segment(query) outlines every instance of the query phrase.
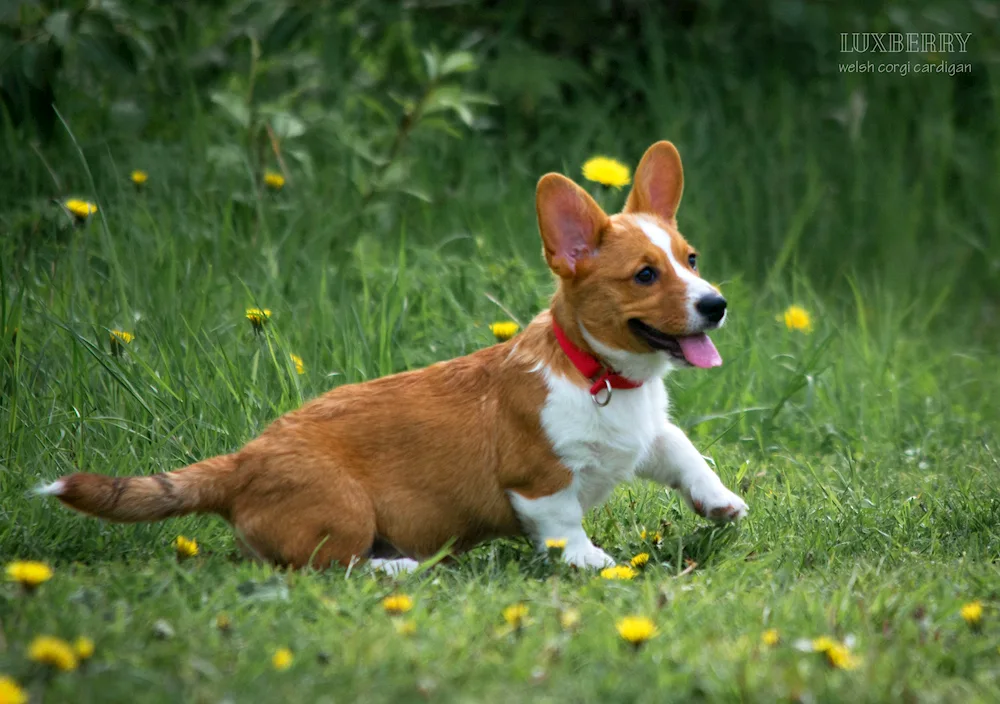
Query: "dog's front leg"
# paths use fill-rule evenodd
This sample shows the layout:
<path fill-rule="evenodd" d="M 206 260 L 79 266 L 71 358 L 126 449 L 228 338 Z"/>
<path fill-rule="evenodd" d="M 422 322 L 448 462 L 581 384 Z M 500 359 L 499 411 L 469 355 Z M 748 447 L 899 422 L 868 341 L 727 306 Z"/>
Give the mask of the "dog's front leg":
<path fill-rule="evenodd" d="M 546 540 L 565 540 L 566 544 L 563 550 L 563 561 L 578 567 L 599 568 L 612 566 L 616 563 L 607 553 L 592 544 L 582 527 L 583 510 L 575 490 L 572 486 L 548 496 L 532 499 L 525 498 L 513 491 L 508 492 L 510 500 L 523 528 L 540 552 L 546 552 Z"/>
<path fill-rule="evenodd" d="M 743 518 L 748 511 L 748 506 L 740 497 L 725 487 L 681 429 L 667 422 L 664 430 L 657 438 L 648 455 L 636 470 L 638 475 L 669 486 L 677 490 L 691 508 L 700 515 L 713 520 L 730 521 Z"/>

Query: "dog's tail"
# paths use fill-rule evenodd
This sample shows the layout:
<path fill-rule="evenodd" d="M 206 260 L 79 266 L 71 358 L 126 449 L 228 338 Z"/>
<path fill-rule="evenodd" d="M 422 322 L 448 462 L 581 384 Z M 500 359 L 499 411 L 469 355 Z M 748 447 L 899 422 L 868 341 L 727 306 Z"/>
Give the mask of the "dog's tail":
<path fill-rule="evenodd" d="M 195 512 L 202 513 L 214 512 L 227 516 L 235 491 L 235 473 L 239 465 L 236 454 L 214 457 L 175 471 L 148 476 L 114 477 L 88 473 L 78 473 L 66 476 L 38 489 L 36 493 L 54 496 L 69 507 L 89 515 L 116 522 L 154 521 Z"/>

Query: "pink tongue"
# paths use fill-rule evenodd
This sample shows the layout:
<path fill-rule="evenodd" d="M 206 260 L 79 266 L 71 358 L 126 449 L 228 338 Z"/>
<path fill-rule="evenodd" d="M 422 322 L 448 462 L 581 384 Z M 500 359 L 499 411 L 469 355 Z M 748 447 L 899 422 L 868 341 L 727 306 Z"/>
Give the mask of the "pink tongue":
<path fill-rule="evenodd" d="M 687 361 L 697 368 L 710 368 L 722 365 L 722 359 L 713 343 L 705 333 L 676 338 Z"/>

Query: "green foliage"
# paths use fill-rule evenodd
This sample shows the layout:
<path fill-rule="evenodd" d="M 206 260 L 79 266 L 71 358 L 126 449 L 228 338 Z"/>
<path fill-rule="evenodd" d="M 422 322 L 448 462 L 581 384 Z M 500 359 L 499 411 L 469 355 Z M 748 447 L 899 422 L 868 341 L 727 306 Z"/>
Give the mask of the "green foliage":
<path fill-rule="evenodd" d="M 339 141 L 350 153 L 349 177 L 366 207 L 377 194 L 402 193 L 430 202 L 431 196 L 427 187 L 415 182 L 405 150 L 406 143 L 433 129 L 452 137 L 461 137 L 455 121 L 469 129 L 477 126 L 474 107 L 491 102 L 488 97 L 463 88 L 460 75 L 477 70 L 477 58 L 467 49 L 443 54 L 433 48 L 421 51 L 423 62 L 403 61 L 404 70 L 397 72 L 397 49 L 408 55 L 416 51 L 406 22 L 388 23 L 381 38 L 363 43 L 349 42 L 341 59 L 356 68 L 353 76 L 341 84 L 335 94 L 324 86 L 324 66 L 306 52 L 279 55 L 289 47 L 272 38 L 293 10 L 281 13 L 273 2 L 246 4 L 240 11 L 255 18 L 247 32 L 250 59 L 246 76 L 234 74 L 223 89 L 212 91 L 208 97 L 232 124 L 231 141 L 209 150 L 210 161 L 225 169 L 249 164 L 252 171 L 259 172 L 267 161 L 276 161 L 287 177 L 289 171 L 283 156 L 290 155 L 308 179 L 314 174 L 313 162 L 305 143 Z M 339 12 L 334 19 L 341 34 L 346 34 L 359 19 L 354 9 Z M 296 7 L 297 16 L 306 13 L 310 15 L 295 27 L 318 19 Z M 272 57 L 264 54 L 268 45 L 276 53 Z"/>
<path fill-rule="evenodd" d="M 121 114 L 122 119 L 135 119 L 142 110 L 135 101 L 127 99 L 124 92 L 115 90 L 116 85 L 135 83 L 141 73 L 150 71 L 154 61 L 159 58 L 153 37 L 162 26 L 162 18 L 142 7 L 132 7 L 116 2 L 89 3 L 78 0 L 58 4 L 53 9 L 36 2 L 8 2 L 0 13 L 0 98 L 8 116 L 14 125 L 32 125 L 43 137 L 52 138 L 56 118 L 53 107 L 60 84 L 72 85 L 78 94 L 89 95 Z"/>
<path fill-rule="evenodd" d="M 335 10 L 306 3 L 250 1 L 192 13 L 192 9 L 142 2 L 129 6 L 113 3 L 47 11 L 40 6 L 24 6 L 0 23 L 0 55 L 6 55 L 3 94 L 14 125 L 37 125 L 45 136 L 50 137 L 56 114 L 53 103 L 59 90 L 101 101 L 117 127 L 148 127 L 151 106 L 167 118 L 155 131 L 171 130 L 169 117 L 191 120 L 161 103 L 193 85 L 223 119 L 210 130 L 213 144 L 206 146 L 207 161 L 219 176 L 236 183 L 250 171 L 252 190 L 236 192 L 236 199 L 251 205 L 265 168 L 279 170 L 289 182 L 297 169 L 307 180 L 314 177 L 314 155 L 348 159 L 347 174 L 366 207 L 385 194 L 400 193 L 430 201 L 431 188 L 415 180 L 406 146 L 426 133 L 461 138 L 463 130 L 480 129 L 487 123 L 476 113 L 492 99 L 465 86 L 464 75 L 475 73 L 479 63 L 468 39 L 453 51 L 417 47 L 411 20 L 367 9 L 365 2 L 350 4 Z M 135 99 L 134 90 L 148 83 L 160 84 L 145 93 L 145 106 Z M 226 28 L 222 33 L 189 26 L 193 21 Z M 192 109 L 197 105 L 189 101 L 180 105 Z M 321 40 L 323 52 L 314 51 Z"/>

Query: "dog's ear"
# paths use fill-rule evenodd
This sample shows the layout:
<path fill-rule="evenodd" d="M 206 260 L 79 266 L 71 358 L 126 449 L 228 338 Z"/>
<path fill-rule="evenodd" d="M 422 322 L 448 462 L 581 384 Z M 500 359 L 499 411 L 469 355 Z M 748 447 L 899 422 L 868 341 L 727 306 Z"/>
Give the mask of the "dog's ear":
<path fill-rule="evenodd" d="M 626 203 L 624 212 L 633 213 L 650 213 L 655 214 L 674 224 L 683 189 L 683 173 L 680 155 L 672 143 L 667 141 L 661 141 L 652 145 L 644 154 L 635 172 L 634 183 Z"/>
<path fill-rule="evenodd" d="M 597 251 L 603 230 L 609 225 L 609 218 L 589 194 L 568 178 L 556 173 L 548 173 L 539 180 L 536 192 L 536 211 L 546 260 L 550 268 L 562 278 L 572 277 L 577 272 L 577 264 Z"/>

